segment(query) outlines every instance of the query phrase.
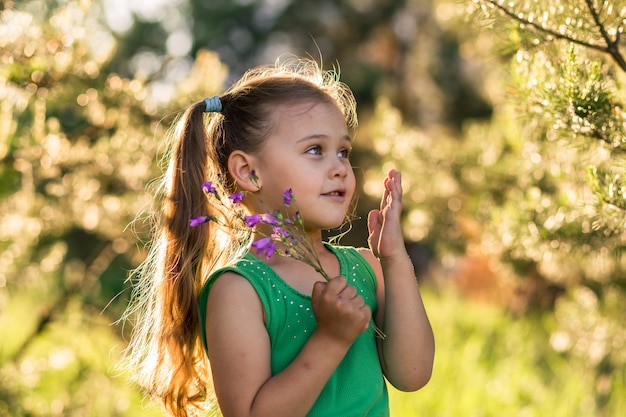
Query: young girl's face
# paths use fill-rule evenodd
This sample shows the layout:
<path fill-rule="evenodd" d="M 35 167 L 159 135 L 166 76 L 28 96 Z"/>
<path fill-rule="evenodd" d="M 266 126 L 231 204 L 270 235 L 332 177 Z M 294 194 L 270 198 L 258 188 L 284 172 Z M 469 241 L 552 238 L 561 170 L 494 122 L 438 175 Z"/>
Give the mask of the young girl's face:
<path fill-rule="evenodd" d="M 282 193 L 288 189 L 292 188 L 306 228 L 312 230 L 334 228 L 342 224 L 355 191 L 355 179 L 349 158 L 352 145 L 344 117 L 338 107 L 328 103 L 310 101 L 292 105 L 277 106 L 273 119 L 274 125 L 271 133 L 259 155 L 257 173 L 263 186 L 257 195 L 272 209 L 277 209 L 283 206 Z"/>

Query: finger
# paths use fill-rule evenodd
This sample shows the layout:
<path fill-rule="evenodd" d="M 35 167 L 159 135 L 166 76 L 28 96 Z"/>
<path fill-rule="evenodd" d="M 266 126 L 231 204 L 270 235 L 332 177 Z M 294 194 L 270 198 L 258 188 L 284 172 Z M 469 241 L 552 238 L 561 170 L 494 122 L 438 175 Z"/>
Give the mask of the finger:
<path fill-rule="evenodd" d="M 402 182 L 401 173 L 399 170 L 396 174 L 394 178 L 394 188 L 397 194 L 397 197 L 399 201 L 402 195 Z"/>
<path fill-rule="evenodd" d="M 347 280 L 342 276 L 336 276 L 326 283 L 326 291 L 335 294 L 339 294 L 345 288 L 347 284 Z"/>
<path fill-rule="evenodd" d="M 384 183 L 386 189 L 389 190 L 393 187 L 393 184 L 396 180 L 397 172 L 394 170 L 390 171 L 389 170 L 388 176 L 385 178 Z"/>
<path fill-rule="evenodd" d="M 312 291 L 312 298 L 315 298 L 320 297 L 326 288 L 328 283 L 323 281 L 318 281 L 314 283 Z"/>
<path fill-rule="evenodd" d="M 382 229 L 382 222 L 381 213 L 377 210 L 372 210 L 368 215 L 368 230 L 369 234 L 368 239 L 368 244 L 373 253 L 377 256 L 378 252 L 378 243 L 380 238 L 380 234 Z"/>
<path fill-rule="evenodd" d="M 339 294 L 342 298 L 346 299 L 351 300 L 358 296 L 356 288 L 352 285 L 346 285 L 343 289 Z"/>
<path fill-rule="evenodd" d="M 389 198 L 388 202 L 388 206 L 393 206 L 395 201 L 398 205 L 402 203 L 402 191 L 401 176 L 400 172 L 396 172 L 394 176 L 387 184 L 387 189 Z"/>
<path fill-rule="evenodd" d="M 389 181 L 390 183 L 391 178 L 388 173 L 388 176 L 384 178 L 383 183 L 383 187 L 384 191 L 381 200 L 380 205 L 380 209 L 381 211 L 385 208 L 388 203 L 390 194 L 390 186 Z"/>
<path fill-rule="evenodd" d="M 355 294 L 353 301 L 357 309 L 362 309 L 362 308 L 367 306 L 363 297 L 357 294 Z"/>
<path fill-rule="evenodd" d="M 370 234 L 379 230 L 382 223 L 381 219 L 381 215 L 380 211 L 376 210 L 371 210 L 368 215 L 367 223 L 368 225 L 368 230 Z"/>
<path fill-rule="evenodd" d="M 372 317 L 372 313 L 370 307 L 367 305 L 365 305 L 360 308 L 360 310 L 363 315 L 364 320 L 365 324 L 364 326 L 364 330 L 367 330 L 370 321 Z"/>
<path fill-rule="evenodd" d="M 381 212 L 387 205 L 389 200 L 390 192 L 387 185 L 385 185 L 385 190 L 381 199 L 380 208 Z"/>

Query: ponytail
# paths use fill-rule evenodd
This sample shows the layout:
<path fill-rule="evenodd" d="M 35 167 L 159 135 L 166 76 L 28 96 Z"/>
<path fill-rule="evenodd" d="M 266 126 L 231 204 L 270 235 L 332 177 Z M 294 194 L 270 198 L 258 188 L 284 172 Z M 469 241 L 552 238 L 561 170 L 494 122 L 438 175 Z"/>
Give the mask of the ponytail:
<path fill-rule="evenodd" d="M 220 257 L 206 257 L 212 252 L 208 246 L 218 231 L 207 224 L 200 227 L 189 227 L 189 218 L 211 212 L 201 188 L 212 170 L 209 165 L 210 155 L 208 137 L 203 115 L 205 104 L 201 102 L 190 107 L 169 132 L 169 166 L 158 187 L 151 215 L 156 234 L 147 258 L 131 277 L 134 281 L 131 302 L 124 318 L 136 317 L 133 334 L 127 351 L 126 364 L 137 383 L 153 397 L 160 400 L 169 413 L 177 417 L 186 417 L 203 407 L 208 398 L 209 367 L 199 339 L 198 295 L 207 275 L 206 271 L 214 267 Z"/>
<path fill-rule="evenodd" d="M 201 284 L 197 273 L 202 270 L 203 255 L 206 251 L 208 237 L 206 228 L 189 228 L 189 218 L 208 212 L 206 198 L 200 190 L 202 182 L 206 181 L 208 156 L 206 130 L 203 122 L 203 105 L 199 103 L 189 108 L 183 117 L 182 133 L 175 142 L 168 171 L 165 198 L 163 202 L 160 230 L 163 230 L 165 244 L 162 277 L 157 290 L 159 311 L 149 319 L 159 318 L 160 328 L 157 334 L 160 360 L 157 365 L 168 376 L 163 387 L 157 386 L 153 394 L 162 398 L 165 406 L 170 412 L 187 409 L 187 401 L 203 400 L 206 395 L 205 389 L 206 379 L 199 372 L 202 367 L 195 363 L 204 356 L 198 344 L 198 328 L 199 324 L 197 300 Z M 189 392 L 189 387 L 195 387 L 197 392 Z"/>

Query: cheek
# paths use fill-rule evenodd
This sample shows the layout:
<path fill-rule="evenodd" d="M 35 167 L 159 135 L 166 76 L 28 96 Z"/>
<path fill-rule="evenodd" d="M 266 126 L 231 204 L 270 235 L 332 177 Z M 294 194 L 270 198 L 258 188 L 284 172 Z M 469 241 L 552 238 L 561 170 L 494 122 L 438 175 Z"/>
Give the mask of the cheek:
<path fill-rule="evenodd" d="M 352 167 L 350 167 L 347 181 L 346 182 L 350 192 L 354 194 L 356 187 L 356 178 L 353 170 Z"/>

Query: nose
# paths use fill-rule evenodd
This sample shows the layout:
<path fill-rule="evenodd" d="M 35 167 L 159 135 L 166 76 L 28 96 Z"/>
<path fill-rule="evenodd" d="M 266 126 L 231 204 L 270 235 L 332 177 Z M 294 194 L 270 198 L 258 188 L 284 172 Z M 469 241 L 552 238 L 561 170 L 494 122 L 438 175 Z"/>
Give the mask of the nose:
<path fill-rule="evenodd" d="M 330 178 L 338 177 L 342 178 L 346 177 L 351 170 L 352 169 L 350 163 L 346 158 L 342 158 L 338 156 L 333 158 L 332 157 L 331 165 L 328 172 Z"/>

